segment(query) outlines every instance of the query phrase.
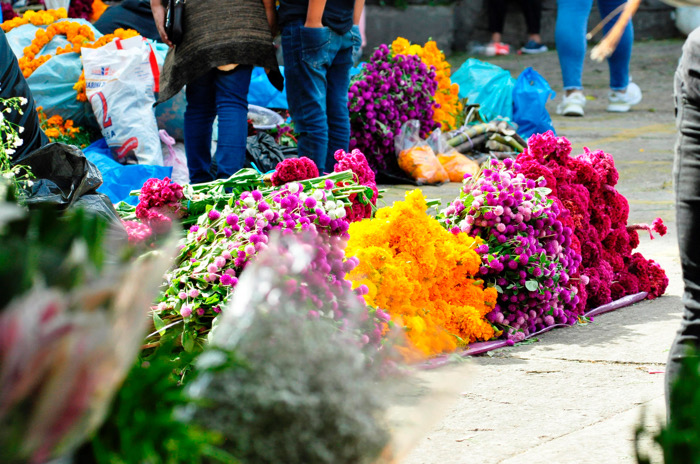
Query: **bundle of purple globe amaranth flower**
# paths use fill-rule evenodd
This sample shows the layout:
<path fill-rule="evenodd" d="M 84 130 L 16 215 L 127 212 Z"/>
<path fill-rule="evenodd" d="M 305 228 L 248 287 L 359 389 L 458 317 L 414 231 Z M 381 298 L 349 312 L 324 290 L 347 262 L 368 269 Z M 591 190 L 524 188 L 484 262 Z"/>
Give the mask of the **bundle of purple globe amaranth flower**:
<path fill-rule="evenodd" d="M 421 128 L 421 137 L 426 138 L 431 131 L 439 125 L 433 119 L 435 103 L 434 97 L 437 86 L 435 79 L 435 70 L 426 66 L 417 55 L 399 55 L 393 56 L 388 46 L 383 44 L 374 53 L 364 68 L 352 81 L 348 96 L 351 124 L 351 135 L 350 148 L 358 148 L 364 153 L 375 172 L 396 165 L 394 139 L 400 131 L 402 124 L 411 119 L 419 120 Z"/>
<path fill-rule="evenodd" d="M 154 327 L 153 339 L 173 330 L 182 337 L 182 346 L 190 351 L 203 340 L 237 282 L 238 275 L 257 254 L 266 248 L 270 235 L 275 230 L 284 235 L 302 231 L 319 235 L 325 242 L 324 253 L 319 253 L 318 267 L 329 277 L 328 285 L 348 285 L 344 278 L 346 272 L 357 264 L 353 259 L 343 261 L 349 223 L 345 209 L 351 206 L 350 197 L 354 194 L 367 194 L 369 187 L 356 184 L 353 178 L 354 172 L 347 170 L 319 178 L 289 183 L 277 188 L 258 189 L 244 192 L 222 208 L 211 208 L 190 227 L 172 270 L 166 276 L 166 287 L 153 311 Z M 335 308 L 332 289 L 321 298 L 312 294 L 308 297 L 318 306 Z"/>
<path fill-rule="evenodd" d="M 442 225 L 454 233 L 467 233 L 484 241 L 476 250 L 483 256 L 480 273 L 489 285 L 494 285 L 499 295 L 495 308 L 486 316 L 489 321 L 502 328 L 507 339 L 517 342 L 534 332 L 558 323 L 574 324 L 583 312 L 578 295 L 580 283 L 578 272 L 582 257 L 571 247 L 572 229 L 563 225 L 561 219 L 567 212 L 546 196 L 551 191 L 544 186 L 545 181 L 536 182 L 514 172 L 517 168 L 509 158 L 502 163 L 495 161 L 477 177 L 466 177 L 460 196 L 437 216 Z"/>

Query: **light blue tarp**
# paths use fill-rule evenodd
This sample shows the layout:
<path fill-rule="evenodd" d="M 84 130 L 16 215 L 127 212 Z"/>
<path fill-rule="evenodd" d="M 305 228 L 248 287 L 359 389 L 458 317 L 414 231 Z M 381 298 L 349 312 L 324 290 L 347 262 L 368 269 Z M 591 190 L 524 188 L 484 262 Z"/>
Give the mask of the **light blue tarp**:
<path fill-rule="evenodd" d="M 172 167 L 145 165 L 122 165 L 114 160 L 105 139 L 100 139 L 83 150 L 87 159 L 97 166 L 102 175 L 103 183 L 96 191 L 107 195 L 114 204 L 123 201 L 136 206 L 139 197 L 128 195 L 133 190 L 140 189 L 146 180 L 153 178 L 163 178 L 172 176 Z"/>

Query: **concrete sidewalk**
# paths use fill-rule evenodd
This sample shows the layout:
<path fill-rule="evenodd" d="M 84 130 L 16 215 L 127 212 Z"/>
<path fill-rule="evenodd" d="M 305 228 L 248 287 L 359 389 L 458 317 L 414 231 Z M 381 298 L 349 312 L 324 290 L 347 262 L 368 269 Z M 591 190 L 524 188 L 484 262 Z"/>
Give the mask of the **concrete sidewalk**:
<path fill-rule="evenodd" d="M 660 215 L 669 227 L 669 234 L 652 242 L 641 235 L 640 252 L 662 264 L 671 281 L 666 295 L 654 301 L 647 301 L 596 318 L 593 323 L 549 332 L 533 343 L 500 350 L 457 365 L 420 374 L 416 381 L 423 392 L 413 397 L 411 405 L 394 409 L 398 438 L 411 450 L 401 461 L 407 463 L 528 463 L 634 463 L 633 433 L 643 411 L 649 415 L 649 424 L 658 424 L 664 417 L 664 375 L 666 356 L 680 320 L 682 286 L 677 246 L 672 183 L 673 148 L 675 137 L 671 79 L 683 44 L 679 41 L 635 43 L 631 74 L 644 92 L 644 101 L 629 114 L 606 113 L 608 65 L 587 62 L 583 82 L 590 99 L 584 118 L 565 118 L 554 115 L 556 101 L 548 104 L 558 133 L 572 140 L 576 154 L 585 146 L 612 153 L 621 176 L 617 188 L 630 202 L 630 222 L 648 222 Z M 496 64 L 512 71 L 514 76 L 527 66 L 533 66 L 548 80 L 560 98 L 561 80 L 556 51 L 536 56 L 514 56 L 493 60 Z M 460 185 L 422 188 L 428 198 L 440 197 L 446 202 L 456 197 Z M 409 186 L 394 186 L 388 191 L 387 202 L 401 198 Z"/>

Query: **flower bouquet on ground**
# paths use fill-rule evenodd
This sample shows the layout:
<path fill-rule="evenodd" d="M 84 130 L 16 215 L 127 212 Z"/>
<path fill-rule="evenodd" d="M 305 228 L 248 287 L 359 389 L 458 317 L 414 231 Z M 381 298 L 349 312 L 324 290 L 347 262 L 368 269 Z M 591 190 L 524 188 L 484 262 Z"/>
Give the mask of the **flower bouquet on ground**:
<path fill-rule="evenodd" d="M 663 294 L 669 281 L 662 268 L 652 260 L 647 260 L 639 253 L 632 253 L 639 243 L 638 230 L 642 229 L 662 235 L 667 231 L 659 217 L 650 225 L 628 225 L 629 205 L 627 199 L 615 189 L 619 176 L 612 156 L 600 150 L 593 152 L 585 148 L 583 154 L 571 157 L 571 143 L 566 139 L 548 132 L 530 137 L 527 148 L 517 159 L 519 172 L 534 180 L 543 178 L 551 192 L 550 197 L 569 212 L 566 225 L 573 228 L 574 234 L 572 245 L 582 256 L 581 274 L 586 285 L 578 295 L 585 308 L 594 308 L 625 296 L 639 292 L 648 292 L 648 298 L 653 299 Z"/>
<path fill-rule="evenodd" d="M 217 184 L 214 194 L 197 185 L 181 187 L 166 180 L 151 179 L 143 188 L 141 202 L 136 208 L 135 216 L 145 217 L 144 222 L 156 233 L 169 227 L 173 219 L 192 212 L 192 197 L 206 211 L 198 216 L 188 216 L 183 222 L 194 220 L 180 246 L 180 252 L 166 278 L 164 291 L 153 311 L 154 329 L 148 344 L 153 344 L 166 333 L 179 336 L 183 347 L 189 351 L 202 344 L 213 322 L 227 301 L 240 273 L 259 252 L 267 247 L 270 233 L 278 231 L 284 234 L 307 231 L 321 235 L 328 262 L 322 267 L 332 281 L 343 282 L 345 273 L 357 264 L 352 260 L 344 261 L 344 250 L 349 222 L 371 216 L 378 195 L 373 175 L 363 155 L 358 151 L 347 153 L 340 151 L 336 152 L 337 168 L 342 170 L 325 176 L 303 179 L 307 174 L 303 160 L 287 160 L 288 165 L 298 164 L 297 169 L 278 168 L 285 180 L 293 179 L 286 174 L 295 173 L 302 179 L 276 187 L 263 184 L 260 176 L 249 178 L 244 170 L 231 177 L 240 179 L 238 189 L 260 186 L 252 190 L 239 191 L 233 182 Z M 322 302 L 333 304 L 332 294 L 327 294 Z M 233 186 L 234 191 L 227 194 L 222 185 Z M 133 233 L 146 233 L 133 227 Z M 196 190 L 200 197 L 191 196 Z"/>
<path fill-rule="evenodd" d="M 488 320 L 505 329 L 505 335 L 514 342 L 521 341 L 525 336 L 557 323 L 574 324 L 583 312 L 579 296 L 578 273 L 581 257 L 572 244 L 573 230 L 561 222 L 567 213 L 559 204 L 546 197 L 550 192 L 542 179 L 537 183 L 516 172 L 520 168 L 507 158 L 504 162 L 492 161 L 490 168 L 484 170 L 476 177 L 466 177 L 460 196 L 439 214 L 438 219 L 449 230 L 458 235 L 463 234 L 481 238 L 484 242 L 476 250 L 483 256 L 479 274 L 498 291 L 498 303 L 487 316 Z"/>
<path fill-rule="evenodd" d="M 484 282 L 479 273 L 481 258 L 475 250 L 482 242 L 465 234 L 454 235 L 443 229 L 435 219 L 426 214 L 427 206 L 425 199 L 419 189 L 406 194 L 406 201 L 396 201 L 392 207 L 378 209 L 376 218 L 355 223 L 350 226 L 350 239 L 346 253 L 359 260 L 359 265 L 348 274 L 354 286 L 364 286 L 368 288 L 365 298 L 368 305 L 387 312 L 396 324 L 405 328 L 407 336 L 412 345 L 426 356 L 450 351 L 469 342 L 492 339 L 495 329 L 484 316 L 493 310 L 496 302 L 496 289 L 484 287 Z"/>
<path fill-rule="evenodd" d="M 396 167 L 396 159 L 394 151 L 394 139 L 398 134 L 403 123 L 411 119 L 419 120 L 421 129 L 421 135 L 424 139 L 439 124 L 434 121 L 434 96 L 437 85 L 435 78 L 435 70 L 430 68 L 416 55 L 393 55 L 386 45 L 381 45 L 374 53 L 367 64 L 351 83 L 348 96 L 348 105 L 350 110 L 351 128 L 350 148 L 358 148 L 365 154 L 373 171 Z"/>

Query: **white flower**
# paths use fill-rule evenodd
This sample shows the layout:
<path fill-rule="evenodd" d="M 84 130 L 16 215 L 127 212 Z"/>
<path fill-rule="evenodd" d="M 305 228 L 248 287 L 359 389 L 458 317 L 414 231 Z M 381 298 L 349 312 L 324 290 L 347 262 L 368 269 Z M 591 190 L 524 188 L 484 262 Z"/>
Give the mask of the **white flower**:
<path fill-rule="evenodd" d="M 3 173 L 2 176 L 7 179 L 12 179 L 10 178 L 14 177 L 14 172 L 10 171 Z"/>
<path fill-rule="evenodd" d="M 25 130 L 23 126 L 20 126 L 19 128 L 19 132 L 20 134 L 24 132 L 24 130 Z M 1 113 L 0 116 L 1 118 Z"/>
<path fill-rule="evenodd" d="M 15 150 L 13 149 L 7 149 L 6 152 L 6 154 L 11 155 L 15 153 Z"/>
<path fill-rule="evenodd" d="M 243 200 L 242 200 L 245 205 L 250 208 L 255 206 L 256 202 L 254 198 L 252 196 L 248 196 Z"/>
<path fill-rule="evenodd" d="M 22 146 L 23 144 L 23 139 L 16 137 L 14 142 L 14 146 L 17 147 Z"/>
<path fill-rule="evenodd" d="M 324 193 L 323 190 L 316 190 L 312 193 L 312 197 L 316 200 L 319 201 L 323 201 L 324 197 Z"/>
<path fill-rule="evenodd" d="M 300 189 L 300 184 L 295 182 L 288 184 L 288 190 L 291 192 L 289 193 L 296 194 Z"/>
<path fill-rule="evenodd" d="M 346 216 L 346 212 L 344 207 L 339 207 L 334 210 L 334 211 L 337 218 L 342 218 Z"/>
<path fill-rule="evenodd" d="M 336 204 L 334 201 L 330 200 L 325 203 L 324 208 L 328 211 L 334 210 L 336 208 Z"/>
<path fill-rule="evenodd" d="M 27 99 L 24 97 L 19 97 L 19 101 L 21 105 L 26 105 L 27 103 Z"/>

